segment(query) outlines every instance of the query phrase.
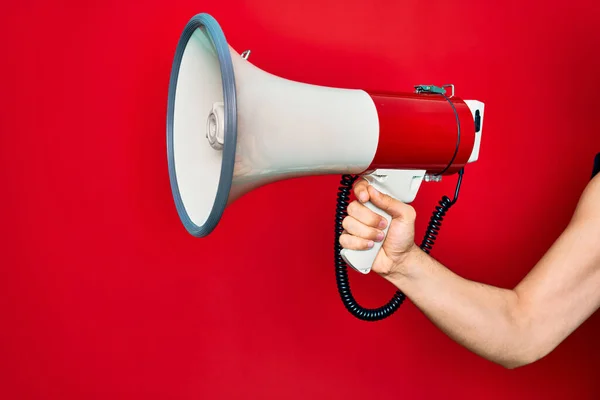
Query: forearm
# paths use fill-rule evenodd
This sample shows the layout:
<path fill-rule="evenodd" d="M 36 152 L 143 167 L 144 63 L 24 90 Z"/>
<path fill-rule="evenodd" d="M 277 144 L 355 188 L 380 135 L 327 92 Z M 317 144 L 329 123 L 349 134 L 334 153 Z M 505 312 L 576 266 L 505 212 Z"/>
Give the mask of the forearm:
<path fill-rule="evenodd" d="M 519 300 L 517 294 L 512 290 L 498 288 L 467 280 L 457 275 L 417 248 L 409 253 L 401 269 L 403 273 L 387 277 L 392 283 L 405 293 L 418 308 L 437 326 L 455 341 L 481 356 L 509 368 L 516 367 L 531 361 L 530 336 L 527 325 L 519 310 Z"/>
<path fill-rule="evenodd" d="M 503 289 L 467 280 L 455 274 L 416 247 L 414 243 L 414 230 L 415 212 L 410 206 L 379 193 L 368 184 L 357 185 L 357 198 L 368 192 L 367 199 L 393 217 L 381 250 L 371 268 L 386 278 L 407 295 L 431 321 L 457 342 L 483 357 L 510 368 L 533 362 L 549 353 L 600 307 L 600 206 L 600 176 L 597 176 L 586 188 L 578 204 L 572 220 L 556 241 L 527 275 L 513 290 Z M 354 202 L 348 207 L 349 215 L 344 220 L 344 229 L 349 231 L 340 237 L 340 244 L 359 250 L 366 248 L 367 239 L 373 240 L 381 219 L 361 204 Z"/>

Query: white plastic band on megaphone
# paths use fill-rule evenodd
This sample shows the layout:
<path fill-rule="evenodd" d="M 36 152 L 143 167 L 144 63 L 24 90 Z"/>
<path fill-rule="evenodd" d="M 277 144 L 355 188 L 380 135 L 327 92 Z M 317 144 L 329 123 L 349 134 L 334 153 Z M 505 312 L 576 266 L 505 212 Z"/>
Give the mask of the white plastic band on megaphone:
<path fill-rule="evenodd" d="M 222 30 L 216 20 L 210 15 L 203 13 L 195 16 L 188 22 L 178 42 L 172 68 L 169 86 L 167 122 L 167 146 L 169 173 L 172 191 L 177 211 L 182 222 L 189 233 L 197 237 L 206 236 L 215 228 L 225 209 L 232 183 L 237 136 L 236 91 L 233 67 L 229 47 Z M 201 180 L 193 181 L 189 177 L 194 175 L 187 173 L 185 188 L 180 187 L 184 183 L 178 181 L 177 169 L 175 127 L 177 88 L 180 70 L 188 42 L 199 29 L 203 29 L 202 34 L 206 33 L 216 52 L 220 71 L 220 84 L 222 88 L 222 99 L 215 99 L 224 103 L 224 145 L 222 150 L 210 149 L 215 152 L 211 157 L 220 157 L 220 171 L 215 170 L 206 173 L 218 175 L 218 182 L 214 176 L 214 185 Z M 198 138 L 204 140 L 206 146 L 211 146 L 205 137 L 206 121 L 210 110 L 197 109 L 198 117 L 202 121 L 197 127 Z M 210 193 L 205 191 L 214 191 L 214 202 Z M 199 171 L 190 168 L 191 174 Z M 198 199 L 202 199 L 202 204 L 198 205 Z M 207 167 L 215 167 L 212 163 Z M 197 71 L 202 73 L 207 71 Z"/>

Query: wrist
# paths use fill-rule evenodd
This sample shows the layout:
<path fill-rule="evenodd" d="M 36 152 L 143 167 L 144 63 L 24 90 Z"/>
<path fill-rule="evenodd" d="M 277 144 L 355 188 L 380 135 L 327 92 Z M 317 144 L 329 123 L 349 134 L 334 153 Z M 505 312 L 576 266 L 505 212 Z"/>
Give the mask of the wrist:
<path fill-rule="evenodd" d="M 417 276 L 421 268 L 421 259 L 424 253 L 414 242 L 411 247 L 399 257 L 395 260 L 392 272 L 387 278 L 390 282 L 396 285 L 402 281 L 407 279 L 411 279 Z"/>

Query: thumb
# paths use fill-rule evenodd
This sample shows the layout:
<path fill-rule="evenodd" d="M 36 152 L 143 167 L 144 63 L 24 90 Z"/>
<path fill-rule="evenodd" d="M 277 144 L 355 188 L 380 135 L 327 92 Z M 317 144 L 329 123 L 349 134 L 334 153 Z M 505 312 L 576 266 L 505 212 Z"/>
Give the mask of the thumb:
<path fill-rule="evenodd" d="M 392 218 L 410 222 L 414 221 L 416 217 L 416 214 L 413 207 L 378 191 L 371 185 L 369 185 L 368 189 L 371 202 L 376 206 L 389 214 Z"/>

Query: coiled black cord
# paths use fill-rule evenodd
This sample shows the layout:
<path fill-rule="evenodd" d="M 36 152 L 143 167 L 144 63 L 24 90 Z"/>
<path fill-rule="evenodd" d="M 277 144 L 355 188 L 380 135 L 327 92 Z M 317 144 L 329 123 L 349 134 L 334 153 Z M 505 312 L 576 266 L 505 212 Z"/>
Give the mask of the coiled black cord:
<path fill-rule="evenodd" d="M 351 292 L 348 277 L 348 267 L 340 253 L 342 249 L 339 239 L 343 231 L 342 222 L 347 215 L 347 209 L 349 202 L 352 187 L 358 176 L 354 175 L 342 175 L 338 191 L 337 200 L 335 226 L 335 249 L 334 253 L 335 257 L 335 269 L 337 288 L 343 303 L 347 310 L 356 317 L 362 320 L 369 321 L 376 321 L 381 320 L 391 315 L 398 309 L 405 299 L 405 295 L 399 290 L 395 293 L 390 301 L 383 306 L 375 309 L 367 309 L 358 304 Z"/>
<path fill-rule="evenodd" d="M 421 243 L 420 247 L 425 253 L 429 254 L 434 244 L 442 224 L 444 217 L 449 209 L 457 202 L 464 171 L 464 168 L 457 173 L 459 175 L 454 198 L 452 201 L 448 196 L 443 196 L 435 208 L 431 217 L 422 242 Z"/>
<path fill-rule="evenodd" d="M 436 174 L 440 176 L 444 174 L 453 164 L 457 156 L 460 147 L 461 137 L 461 128 L 460 119 L 458 113 L 454 104 L 449 97 L 442 93 L 441 94 L 451 107 L 454 113 L 455 118 L 457 126 L 457 139 L 454 153 L 450 161 L 444 169 L 440 172 Z"/>
<path fill-rule="evenodd" d="M 398 289 L 387 304 L 378 308 L 370 309 L 362 307 L 355 299 L 351 291 L 348 276 L 348 267 L 340 253 L 342 249 L 339 239 L 343 231 L 342 222 L 347 215 L 347 209 L 353 184 L 359 176 L 356 175 L 342 175 L 337 197 L 335 225 L 335 238 L 334 249 L 336 282 L 339 294 L 346 309 L 357 318 L 366 321 L 379 321 L 392 315 L 401 305 L 407 297 Z M 432 215 L 422 243 L 419 247 L 428 254 L 434 245 L 445 215 L 450 208 L 458 199 L 464 169 L 459 170 L 459 176 L 455 192 L 454 201 L 444 196 L 435 209 Z"/>
<path fill-rule="evenodd" d="M 335 229 L 335 241 L 334 248 L 336 279 L 339 294 L 345 307 L 357 318 L 367 321 L 376 321 L 381 320 L 391 315 L 398 309 L 405 299 L 405 295 L 398 289 L 390 301 L 384 306 L 374 309 L 368 309 L 358 305 L 351 292 L 348 279 L 347 266 L 340 253 L 342 248 L 338 241 L 343 231 L 342 221 L 347 215 L 347 208 L 353 184 L 359 176 L 353 175 L 342 175 L 337 198 Z M 460 170 L 454 200 L 451 200 L 445 195 L 434 210 L 420 248 L 425 252 L 429 254 L 435 242 L 445 215 L 450 208 L 457 201 L 464 171 L 464 168 Z M 461 140 L 461 125 L 457 110 L 450 98 L 443 93 L 440 93 L 450 105 L 454 113 L 457 126 L 457 139 L 454 153 L 449 163 L 438 175 L 444 174 L 453 164 L 458 154 Z"/>

